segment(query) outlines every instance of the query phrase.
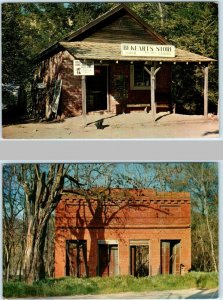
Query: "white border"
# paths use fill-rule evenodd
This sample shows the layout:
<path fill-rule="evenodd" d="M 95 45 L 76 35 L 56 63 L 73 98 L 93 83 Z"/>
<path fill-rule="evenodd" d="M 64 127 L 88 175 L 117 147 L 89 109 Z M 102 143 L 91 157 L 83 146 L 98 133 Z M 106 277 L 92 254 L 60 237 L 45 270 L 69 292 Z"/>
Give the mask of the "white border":
<path fill-rule="evenodd" d="M 223 187 L 222 183 L 223 171 L 223 143 L 222 137 L 223 129 L 223 123 L 222 119 L 223 105 L 222 100 L 220 100 L 220 138 L 214 139 L 155 139 L 137 140 L 133 139 L 117 140 L 42 140 L 6 140 L 0 139 L 0 194 L 2 195 L 2 163 L 33 162 L 57 162 L 61 160 L 68 162 L 105 162 L 109 161 L 116 162 L 134 162 L 177 161 L 181 162 L 192 161 L 214 161 L 219 162 L 219 262 L 219 276 L 220 280 L 219 285 L 219 299 L 223 299 L 223 227 L 223 222 L 221 216 L 223 216 Z M 178 2 L 213 2 L 218 4 L 219 10 L 219 99 L 223 99 L 223 38 L 222 34 L 223 26 L 223 5 L 222 0 L 216 1 L 204 1 L 200 0 L 190 1 L 179 0 Z M 0 264 L 2 267 L 2 222 L 0 222 Z M 0 4 L 7 2 L 47 2 L 43 0 L 37 1 L 32 0 L 28 1 L 4 1 L 0 0 Z M 115 2 L 119 3 L 124 1 L 94 1 L 86 0 L 81 2 Z M 2 216 L 2 201 L 0 201 L 0 216 Z M 2 289 L 2 281 L 0 281 L 0 296 Z M 150 0 L 150 2 L 160 2 L 156 0 Z M 0 63 L 0 79 L 2 69 Z M 127 2 L 142 2 L 130 0 Z M 0 267 L 0 275 L 2 275 L 2 270 Z M 172 2 L 167 0 L 161 2 Z M 1 112 L 0 114 L 0 124 L 1 122 Z M 0 137 L 2 132 L 0 128 Z M 64 0 L 62 2 L 70 2 Z"/>

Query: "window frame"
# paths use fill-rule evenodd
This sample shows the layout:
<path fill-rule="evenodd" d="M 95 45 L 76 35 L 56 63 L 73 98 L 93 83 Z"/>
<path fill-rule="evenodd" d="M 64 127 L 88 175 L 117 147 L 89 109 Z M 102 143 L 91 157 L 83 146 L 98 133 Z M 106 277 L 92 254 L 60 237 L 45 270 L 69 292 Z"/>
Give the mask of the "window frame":
<path fill-rule="evenodd" d="M 147 86 L 136 86 L 134 81 L 135 81 L 134 75 L 135 71 L 134 69 L 135 67 L 133 63 L 131 66 L 130 64 L 130 89 L 133 90 L 150 90 L 151 88 L 151 82 L 149 79 L 149 85 Z M 143 64 L 142 67 L 144 67 Z M 150 76 L 149 73 L 148 75 Z"/>

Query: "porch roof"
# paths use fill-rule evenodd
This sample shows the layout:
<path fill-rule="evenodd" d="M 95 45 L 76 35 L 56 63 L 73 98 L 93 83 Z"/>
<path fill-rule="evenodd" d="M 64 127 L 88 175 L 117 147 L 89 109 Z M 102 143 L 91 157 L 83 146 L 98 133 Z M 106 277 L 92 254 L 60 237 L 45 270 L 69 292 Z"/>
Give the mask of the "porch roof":
<path fill-rule="evenodd" d="M 59 44 L 70 53 L 76 59 L 96 60 L 113 61 L 147 61 L 170 62 L 207 62 L 205 63 L 216 61 L 216 60 L 184 50 L 176 48 L 175 57 L 154 57 L 132 56 L 121 56 L 121 43 L 108 43 L 86 42 L 60 42 Z"/>

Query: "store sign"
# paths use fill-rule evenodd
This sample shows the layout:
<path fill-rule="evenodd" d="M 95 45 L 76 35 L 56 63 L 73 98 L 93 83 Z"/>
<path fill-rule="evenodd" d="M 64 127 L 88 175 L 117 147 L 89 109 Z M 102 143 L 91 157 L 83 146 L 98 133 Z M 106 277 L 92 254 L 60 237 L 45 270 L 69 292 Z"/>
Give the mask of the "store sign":
<path fill-rule="evenodd" d="M 124 56 L 135 56 L 154 57 L 175 57 L 175 46 L 169 45 L 162 45 L 142 44 L 136 44 L 125 43 L 121 44 L 121 55 Z"/>
<path fill-rule="evenodd" d="M 75 76 L 88 75 L 94 75 L 94 62 L 88 61 L 89 62 L 85 62 L 78 60 L 74 60 L 73 62 L 74 70 L 74 74 Z"/>

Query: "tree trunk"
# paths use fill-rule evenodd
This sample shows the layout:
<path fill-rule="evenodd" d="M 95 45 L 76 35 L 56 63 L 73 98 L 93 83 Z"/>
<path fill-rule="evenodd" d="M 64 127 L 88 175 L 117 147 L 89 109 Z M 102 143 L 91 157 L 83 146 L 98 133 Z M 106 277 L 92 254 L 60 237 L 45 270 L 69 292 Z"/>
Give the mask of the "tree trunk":
<path fill-rule="evenodd" d="M 218 271 L 217 266 L 216 260 L 215 258 L 214 245 L 212 229 L 211 228 L 209 218 L 209 213 L 207 193 L 205 186 L 206 185 L 203 185 L 204 195 L 204 204 L 205 218 L 208 232 L 210 240 L 211 252 L 211 256 L 213 264 L 214 270 L 216 272 Z M 202 178 L 204 175 L 202 171 L 202 173 Z M 204 177 L 203 182 L 205 182 L 205 178 Z"/>
<path fill-rule="evenodd" d="M 24 266 L 24 270 L 25 280 L 27 283 L 31 283 L 42 279 L 45 278 L 44 258 L 44 248 L 46 233 L 47 225 L 47 221 L 49 221 L 45 219 L 34 222 L 32 225 L 30 222 L 27 237 L 25 253 Z"/>
<path fill-rule="evenodd" d="M 6 272 L 5 276 L 7 283 L 9 280 L 10 266 L 9 253 L 9 249 L 8 251 L 7 247 L 5 247 L 6 257 L 6 263 L 5 261 L 6 266 L 5 264 Z"/>
<path fill-rule="evenodd" d="M 51 214 L 60 200 L 60 196 L 63 188 L 64 178 L 63 169 L 65 164 L 52 164 L 49 169 L 48 174 L 41 172 L 39 164 L 34 164 L 34 176 L 32 190 L 24 179 L 22 182 L 26 196 L 26 209 L 28 226 L 27 227 L 26 242 L 24 260 L 24 275 L 26 283 L 31 283 L 45 278 L 44 255 L 44 249 L 48 222 Z"/>
<path fill-rule="evenodd" d="M 163 29 L 164 26 L 164 17 L 162 5 L 159 1 L 158 4 L 158 8 L 160 16 L 160 24 Z"/>
<path fill-rule="evenodd" d="M 206 216 L 206 222 L 209 235 L 210 241 L 211 250 L 211 254 L 214 270 L 216 272 L 218 271 L 216 262 L 214 249 L 213 236 L 212 231 L 210 227 L 209 216 L 207 211 L 205 218 Z"/>

